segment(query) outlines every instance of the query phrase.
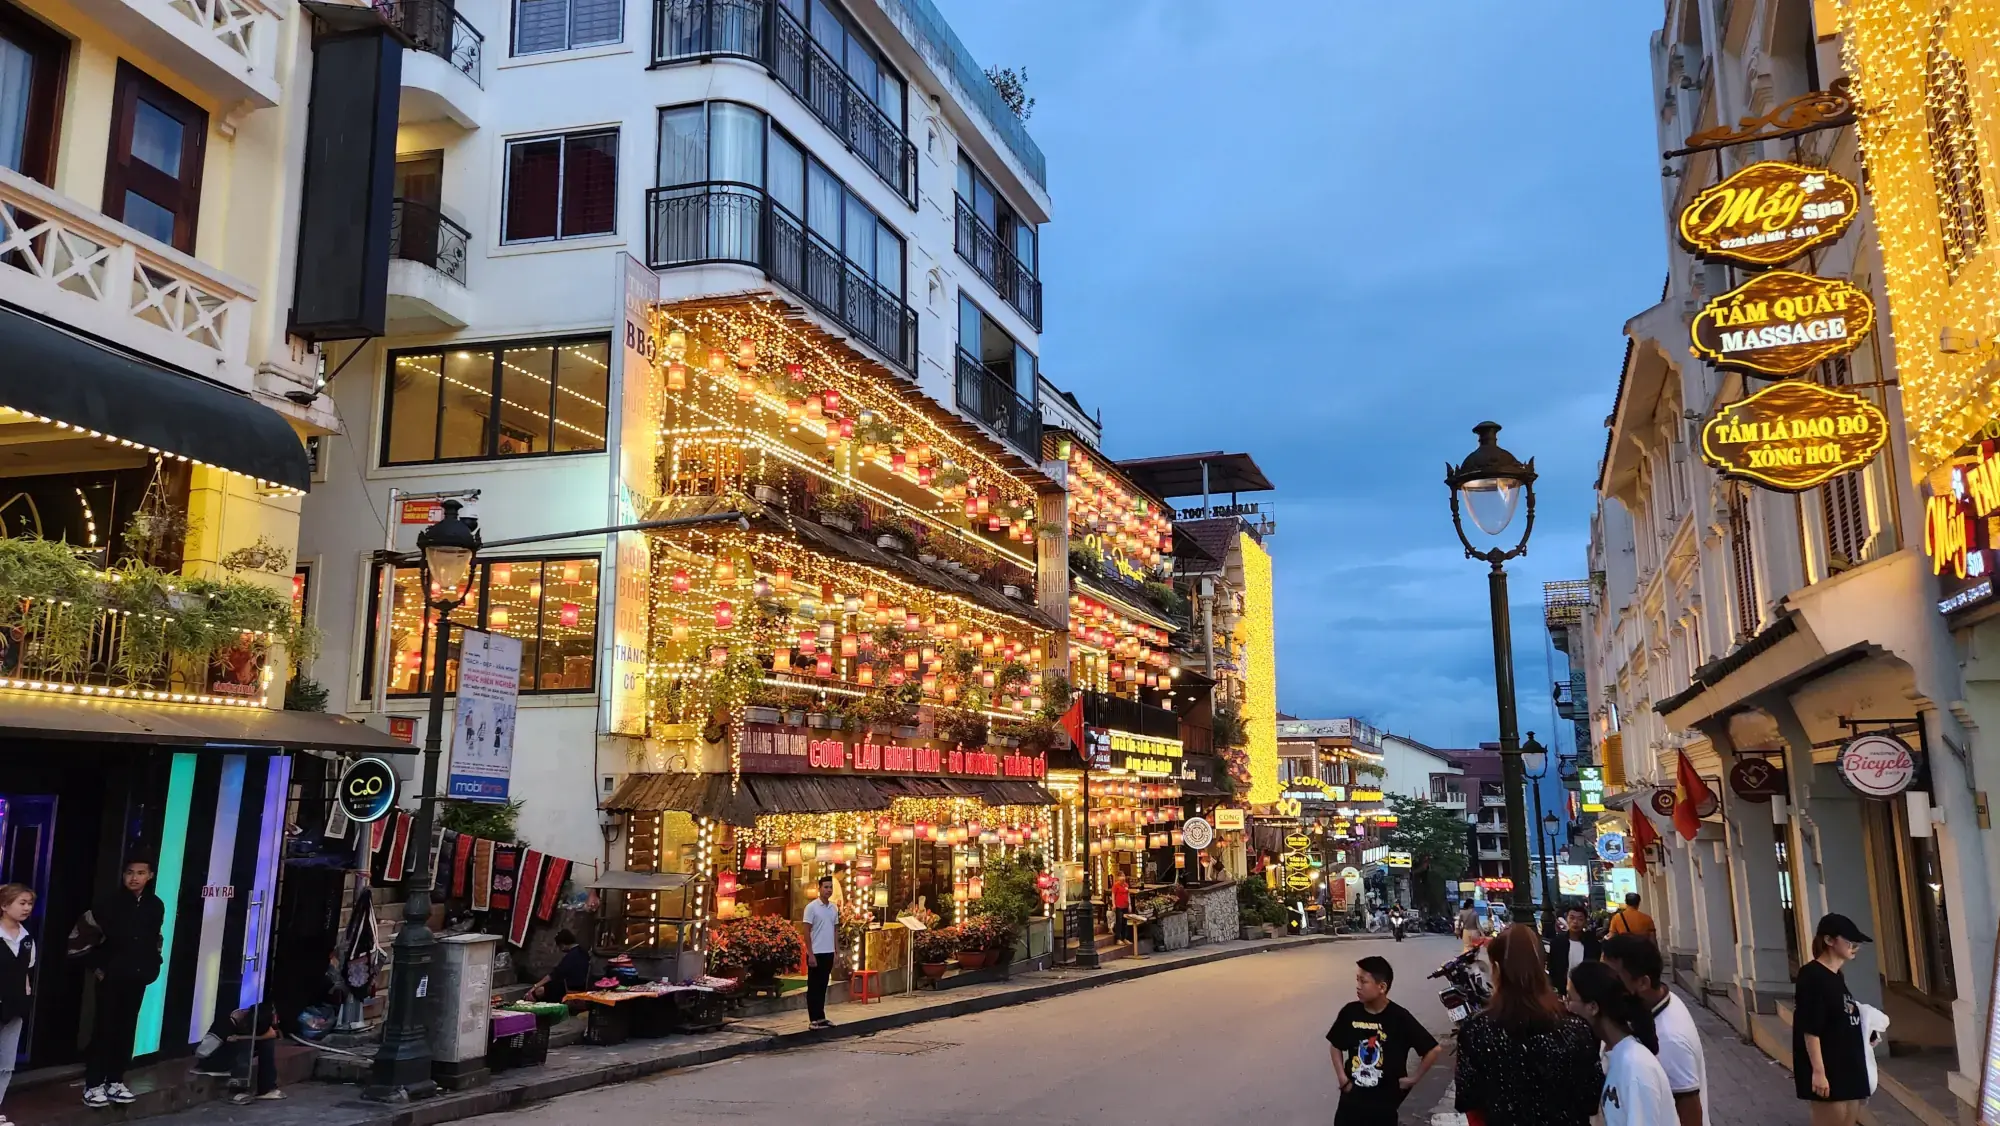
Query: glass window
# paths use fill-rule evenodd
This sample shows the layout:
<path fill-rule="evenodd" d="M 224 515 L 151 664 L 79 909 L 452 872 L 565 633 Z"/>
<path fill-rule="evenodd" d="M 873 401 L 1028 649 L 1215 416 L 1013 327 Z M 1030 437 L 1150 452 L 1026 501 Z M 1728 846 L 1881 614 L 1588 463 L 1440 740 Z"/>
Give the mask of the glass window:
<path fill-rule="evenodd" d="M 556 237 L 558 232 L 557 217 L 561 173 L 562 143 L 560 137 L 509 144 L 503 241 L 510 242 L 545 240 Z"/>
<path fill-rule="evenodd" d="M 52 181 L 52 162 L 70 41 L 34 17 L 10 5 L 0 4 L 0 165 L 45 183 Z"/>
<path fill-rule="evenodd" d="M 594 557 L 500 560 L 480 562 L 467 603 L 455 610 L 447 673 L 447 691 L 456 689 L 458 645 L 462 628 L 480 629 L 517 638 L 522 641 L 521 692 L 594 692 L 599 561 Z M 421 569 L 412 566 L 396 568 L 390 618 L 388 696 L 417 696 L 428 692 L 428 644 L 436 620 L 420 596 Z M 363 669 L 365 692 L 372 692 L 380 586 L 379 570 L 372 582 Z"/>
<path fill-rule="evenodd" d="M 841 245 L 841 232 L 846 194 L 841 182 L 817 162 L 808 162 L 808 181 L 807 221 L 814 233 L 836 248 Z"/>
<path fill-rule="evenodd" d="M 185 252 L 193 253 L 208 119 L 205 111 L 123 60 L 116 71 L 109 152 L 104 187 L 104 213 Z"/>
<path fill-rule="evenodd" d="M 707 151 L 708 136 L 703 105 L 666 109 L 661 112 L 661 130 L 657 186 L 666 187 L 699 183 L 707 179 L 708 156 Z"/>
<path fill-rule="evenodd" d="M 176 177 L 180 174 L 185 129 L 183 123 L 142 96 L 137 103 L 133 124 L 131 155 L 166 175 Z"/>
<path fill-rule="evenodd" d="M 520 55 L 550 52 L 620 42 L 622 38 L 622 0 L 514 0 L 513 54 Z"/>
<path fill-rule="evenodd" d="M 872 48 L 858 37 L 851 36 L 846 40 L 844 65 L 847 72 L 854 81 L 873 101 L 880 102 L 879 92 L 881 81 L 880 69 Z"/>
<path fill-rule="evenodd" d="M 547 562 L 545 569 L 537 674 L 541 691 L 587 691 L 595 688 L 594 671 L 597 635 L 598 559 L 587 558 Z"/>
<path fill-rule="evenodd" d="M 733 103 L 717 102 L 710 104 L 710 179 L 763 186 L 764 116 L 758 111 Z"/>
<path fill-rule="evenodd" d="M 533 691 L 538 687 L 536 664 L 538 644 L 538 626 L 545 589 L 543 578 L 543 563 L 534 560 L 492 562 L 487 567 L 487 607 L 486 628 L 492 632 L 522 640 L 522 658 L 518 688 L 522 691 Z"/>
<path fill-rule="evenodd" d="M 805 213 L 805 161 L 801 150 L 785 136 L 773 130 L 769 140 L 769 191 L 774 200 L 794 216 L 802 218 Z"/>
<path fill-rule="evenodd" d="M 873 213 L 856 197 L 850 194 L 846 198 L 846 235 L 844 244 L 847 257 L 867 275 L 872 277 L 874 272 L 877 220 Z"/>
<path fill-rule="evenodd" d="M 608 385 L 608 340 L 599 337 L 464 347 L 391 356 L 384 464 L 600 451 L 606 448 Z"/>
<path fill-rule="evenodd" d="M 566 238 L 611 233 L 615 229 L 617 132 L 608 131 L 588 134 L 576 134 L 565 138 L 563 181 L 562 229 L 558 237 Z"/>
<path fill-rule="evenodd" d="M 882 286 L 899 295 L 904 292 L 904 242 L 885 224 L 879 224 L 877 231 L 875 277 Z"/>
<path fill-rule="evenodd" d="M 812 0 L 812 9 L 810 23 L 813 37 L 835 61 L 841 60 L 844 56 L 845 31 L 838 14 L 825 0 Z"/>
<path fill-rule="evenodd" d="M 608 234 L 615 230 L 617 130 L 607 130 L 509 142 L 505 192 L 503 242 L 524 242 Z"/>

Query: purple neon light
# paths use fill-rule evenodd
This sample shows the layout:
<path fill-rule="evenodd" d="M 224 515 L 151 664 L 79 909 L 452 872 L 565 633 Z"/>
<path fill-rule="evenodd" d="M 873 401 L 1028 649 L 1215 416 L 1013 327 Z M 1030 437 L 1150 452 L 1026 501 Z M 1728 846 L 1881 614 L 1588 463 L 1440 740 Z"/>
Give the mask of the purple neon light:
<path fill-rule="evenodd" d="M 274 755 L 269 759 L 260 830 L 255 880 L 245 917 L 244 966 L 238 1008 L 249 1008 L 263 1001 L 270 950 L 271 921 L 275 913 L 284 840 L 292 759 L 286 755 Z"/>

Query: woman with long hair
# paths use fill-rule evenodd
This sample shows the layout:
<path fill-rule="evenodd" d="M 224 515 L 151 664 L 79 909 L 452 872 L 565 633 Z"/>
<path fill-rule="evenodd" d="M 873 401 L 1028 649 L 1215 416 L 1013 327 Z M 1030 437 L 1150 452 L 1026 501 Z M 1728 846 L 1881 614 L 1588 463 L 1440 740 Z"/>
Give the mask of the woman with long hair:
<path fill-rule="evenodd" d="M 1798 1098 L 1809 1101 L 1811 1126 L 1854 1126 L 1861 1102 L 1869 1096 L 1868 1049 L 1860 1008 L 1844 981 L 1843 966 L 1858 954 L 1861 944 L 1871 941 L 1845 914 L 1828 914 L 1819 921 L 1811 947 L 1813 958 L 1797 972 L 1794 1018 L 1794 1069 Z"/>
<path fill-rule="evenodd" d="M 38 960 L 35 940 L 25 927 L 35 907 L 36 895 L 32 888 L 22 884 L 0 884 L 0 1101 L 4 1099 L 14 1071 L 24 1024 L 33 1007 L 33 981 Z M 10 1119 L 0 1113 L 0 1126 L 11 1126 Z"/>
<path fill-rule="evenodd" d="M 1600 1106 L 1605 1126 L 1674 1126 L 1678 1121 L 1671 1085 L 1657 1056 L 1659 1046 L 1651 1007 L 1626 987 L 1616 971 L 1600 962 L 1583 962 L 1569 973 L 1568 1011 L 1588 1021 L 1605 1046 L 1605 1076 Z"/>
<path fill-rule="evenodd" d="M 1455 1077 L 1457 1110 L 1478 1116 L 1485 1126 L 1585 1126 L 1598 1106 L 1602 1080 L 1595 1033 L 1583 1019 L 1571 1013 L 1553 991 L 1547 975 L 1540 938 L 1530 925 L 1510 925 L 1486 947 L 1493 972 L 1493 996 L 1488 1008 L 1466 1020 L 1459 1033 Z"/>

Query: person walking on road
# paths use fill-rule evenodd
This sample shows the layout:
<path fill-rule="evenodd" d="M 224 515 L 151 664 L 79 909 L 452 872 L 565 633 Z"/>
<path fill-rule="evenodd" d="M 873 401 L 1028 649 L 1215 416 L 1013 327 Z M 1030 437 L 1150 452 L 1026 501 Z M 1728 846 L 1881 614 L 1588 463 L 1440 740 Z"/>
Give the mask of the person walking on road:
<path fill-rule="evenodd" d="M 1597 1038 L 1584 1018 L 1574 1015 L 1553 991 L 1546 972 L 1541 941 L 1532 926 L 1521 924 L 1508 927 L 1486 948 L 1493 968 L 1493 996 L 1487 1008 L 1467 1019 L 1459 1030 L 1455 1072 L 1456 1110 L 1481 1116 L 1485 1126 L 1585 1126 L 1598 1108 L 1601 1082 Z"/>
<path fill-rule="evenodd" d="M 1676 1106 L 1667 1074 L 1655 1052 L 1659 1047 L 1653 1018 L 1646 1003 L 1626 987 L 1615 970 L 1601 963 L 1584 963 L 1571 974 L 1567 1002 L 1569 1011 L 1588 1021 L 1605 1046 L 1605 1074 L 1599 1108 L 1605 1126 L 1672 1126 L 1676 1121 Z"/>
<path fill-rule="evenodd" d="M 1443 1052 L 1435 1037 L 1407 1010 L 1389 999 L 1395 971 L 1384 957 L 1369 956 L 1357 961 L 1356 1000 L 1343 1007 L 1325 1036 L 1341 1093 L 1334 1126 L 1396 1126 L 1400 1104 Z M 1407 1056 L 1413 1052 L 1420 1058 L 1414 1074 L 1407 1073 Z"/>
<path fill-rule="evenodd" d="M 824 875 L 818 882 L 818 897 L 805 908 L 804 919 L 809 928 L 811 962 L 808 978 L 808 1005 L 809 1027 L 815 1029 L 832 1028 L 833 1024 L 826 1018 L 825 1004 L 837 948 L 838 909 L 832 904 L 834 881 L 832 875 Z"/>
<path fill-rule="evenodd" d="M 1870 1095 L 1866 1035 L 1862 1014 L 1845 981 L 1842 967 L 1857 955 L 1861 944 L 1872 941 L 1845 914 L 1826 914 L 1818 923 L 1812 945 L 1813 959 L 1800 969 L 1796 979 L 1793 1067 L 1798 1098 L 1809 1101 L 1811 1126 L 1851 1126 L 1857 1119 L 1860 1103 Z"/>
<path fill-rule="evenodd" d="M 123 1080 L 131 1058 L 138 1016 L 146 988 L 161 974 L 164 903 L 149 889 L 155 874 L 150 861 L 133 858 L 123 868 L 120 888 L 101 898 L 78 927 L 95 931 L 97 939 L 85 956 L 95 972 L 96 984 L 93 1027 L 86 1055 L 83 1102 L 97 1108 L 134 1102 L 136 1097 Z"/>
<path fill-rule="evenodd" d="M 1559 996 L 1566 994 L 1568 975 L 1577 966 L 1587 961 L 1597 961 L 1599 957 L 1599 945 L 1597 937 L 1590 928 L 1587 910 L 1579 905 L 1571 905 L 1564 916 L 1564 928 L 1552 937 L 1549 944 L 1546 967 L 1553 991 Z"/>
<path fill-rule="evenodd" d="M 1465 949 L 1470 949 L 1479 945 L 1483 937 L 1479 914 L 1473 901 L 1467 900 L 1456 917 L 1455 930 Z"/>
<path fill-rule="evenodd" d="M 1668 1078 L 1679 1126 L 1709 1126 L 1708 1087 L 1704 1050 L 1700 1035 L 1687 1005 L 1664 984 L 1664 960 L 1655 941 L 1633 934 L 1619 934 L 1608 938 L 1601 949 L 1602 961 L 1616 973 L 1626 988 L 1649 1007 L 1657 1038 L 1655 1052 Z"/>
<path fill-rule="evenodd" d="M 1630 934 L 1648 938 L 1656 938 L 1656 925 L 1651 916 L 1640 910 L 1641 897 L 1635 892 L 1625 895 L 1625 905 L 1612 915 L 1607 927 L 1607 935 Z"/>

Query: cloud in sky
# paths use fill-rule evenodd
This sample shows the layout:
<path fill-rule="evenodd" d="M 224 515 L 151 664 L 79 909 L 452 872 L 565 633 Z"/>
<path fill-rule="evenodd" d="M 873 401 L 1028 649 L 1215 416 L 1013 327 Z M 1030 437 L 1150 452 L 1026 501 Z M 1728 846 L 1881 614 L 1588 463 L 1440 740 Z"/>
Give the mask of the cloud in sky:
<path fill-rule="evenodd" d="M 1107 452 L 1119 458 L 1221 448 L 1251 451 L 1275 483 L 1280 706 L 1305 716 L 1356 715 L 1438 746 L 1463 746 L 1496 736 L 1486 568 L 1463 557 L 1450 526 L 1442 470 L 1473 448 L 1472 424 L 1490 417 L 1506 425 L 1501 443 L 1538 463 L 1540 507 L 1530 556 L 1510 566 L 1520 723 L 1550 741 L 1549 676 L 1567 677 L 1541 626 L 1541 581 L 1583 577 L 1592 490 L 1623 349 L 1621 323 L 1657 301 L 1664 264 L 1647 42 L 1658 15 L 1637 4 L 1557 0 L 1528 9 L 1469 0 L 1384 4 L 1310 0 L 1252 6 L 1218 0 L 937 0 L 981 64 L 1026 67 L 1037 104 L 1028 127 L 1046 154 L 1055 220 L 1043 230 L 1044 373 L 1105 417 Z"/>

